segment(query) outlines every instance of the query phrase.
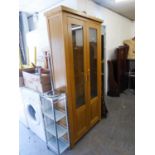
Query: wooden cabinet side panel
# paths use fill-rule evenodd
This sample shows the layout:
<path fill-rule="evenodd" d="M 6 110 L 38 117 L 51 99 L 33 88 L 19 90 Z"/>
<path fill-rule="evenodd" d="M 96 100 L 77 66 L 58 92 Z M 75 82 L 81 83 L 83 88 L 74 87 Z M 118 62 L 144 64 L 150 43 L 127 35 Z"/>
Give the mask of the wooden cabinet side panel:
<path fill-rule="evenodd" d="M 74 146 L 75 142 L 75 136 L 74 119 L 73 101 L 72 90 L 73 92 L 71 82 L 72 79 L 70 67 L 72 65 L 70 60 L 71 60 L 69 53 L 68 38 L 69 40 L 68 36 L 69 36 L 68 32 L 68 28 L 67 19 L 66 13 L 63 13 L 62 15 L 63 31 L 64 47 L 65 51 L 65 55 L 66 65 L 65 63 L 66 69 L 66 81 L 67 85 L 66 90 L 68 103 L 67 101 L 68 115 L 68 117 L 70 137 L 70 141 L 71 149 Z"/>
<path fill-rule="evenodd" d="M 62 25 L 63 25 L 61 17 L 61 13 L 57 14 L 56 14 L 50 17 L 48 17 L 48 28 L 49 38 L 51 50 L 51 54 L 53 63 L 54 73 L 54 79 L 55 87 L 56 89 L 61 87 L 66 86 L 66 69 L 65 60 L 64 43 L 63 32 Z"/>

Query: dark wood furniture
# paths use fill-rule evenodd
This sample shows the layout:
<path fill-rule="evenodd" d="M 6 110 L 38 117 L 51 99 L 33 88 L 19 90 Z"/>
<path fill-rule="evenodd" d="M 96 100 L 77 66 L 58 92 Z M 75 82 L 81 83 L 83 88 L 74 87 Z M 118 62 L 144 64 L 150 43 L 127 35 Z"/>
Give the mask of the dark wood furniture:
<path fill-rule="evenodd" d="M 119 92 L 123 92 L 127 87 L 127 78 L 126 73 L 128 72 L 127 63 L 128 48 L 129 50 L 128 46 L 124 45 L 125 46 L 118 46 L 120 47 L 116 48 L 115 54 L 116 52 L 117 69 L 117 72 L 116 81 L 118 85 L 119 89 Z"/>
<path fill-rule="evenodd" d="M 114 74 L 114 65 L 116 61 L 109 60 L 108 63 L 108 96 L 116 97 L 120 95 L 119 91 L 119 87 L 117 82 L 116 81 L 116 76 Z"/>
<path fill-rule="evenodd" d="M 119 96 L 120 93 L 124 91 L 124 90 L 128 88 L 128 77 L 127 72 L 128 74 L 129 69 L 127 61 L 128 49 L 129 49 L 128 46 L 124 45 L 125 46 L 118 46 L 120 47 L 116 48 L 115 53 L 116 59 L 112 60 L 109 60 L 108 63 L 109 78 L 108 81 L 109 86 L 108 93 L 109 96 Z"/>
<path fill-rule="evenodd" d="M 128 73 L 127 71 L 128 79 L 128 89 L 135 89 L 135 59 L 127 59 L 127 69 Z"/>

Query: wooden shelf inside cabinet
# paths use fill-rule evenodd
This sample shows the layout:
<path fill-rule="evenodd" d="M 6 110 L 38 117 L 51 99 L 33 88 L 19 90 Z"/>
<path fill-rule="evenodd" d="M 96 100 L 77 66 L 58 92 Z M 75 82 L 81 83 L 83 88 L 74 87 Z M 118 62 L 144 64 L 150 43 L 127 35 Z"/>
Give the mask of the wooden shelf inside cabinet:
<path fill-rule="evenodd" d="M 69 146 L 69 143 L 66 141 L 62 139 L 59 139 L 58 141 L 60 152 L 60 154 L 64 152 Z M 50 148 L 51 149 L 58 154 L 57 146 L 57 142 L 55 137 L 52 137 L 47 143 Z"/>
<path fill-rule="evenodd" d="M 58 137 L 59 138 L 63 136 L 67 133 L 67 129 L 57 124 L 56 127 L 57 127 Z M 48 125 L 46 129 L 48 132 L 54 136 L 56 136 L 56 133 L 54 128 L 54 124 L 50 124 L 52 125 Z"/>
<path fill-rule="evenodd" d="M 55 118 L 56 116 L 56 122 L 57 122 L 63 118 L 65 117 L 65 113 L 61 112 L 57 110 L 55 110 L 55 116 L 56 114 Z M 44 114 L 45 116 L 53 120 L 54 120 L 54 112 L 50 109 L 49 109 L 45 111 Z"/>

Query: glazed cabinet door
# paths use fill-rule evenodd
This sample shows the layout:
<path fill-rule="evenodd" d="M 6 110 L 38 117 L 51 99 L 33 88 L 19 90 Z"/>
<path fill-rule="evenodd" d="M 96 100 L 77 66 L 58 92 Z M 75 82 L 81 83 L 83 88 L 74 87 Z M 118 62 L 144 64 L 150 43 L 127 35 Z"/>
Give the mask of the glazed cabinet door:
<path fill-rule="evenodd" d="M 72 122 L 74 127 L 74 131 L 72 131 L 74 136 L 74 142 L 78 140 L 85 134 L 88 129 L 88 110 L 87 83 L 87 74 L 86 50 L 86 38 L 85 40 L 86 34 L 86 29 L 85 22 L 71 17 L 67 17 L 68 29 L 68 52 L 70 60 L 69 70 L 71 87 L 72 104 Z"/>
<path fill-rule="evenodd" d="M 101 51 L 100 30 L 100 25 L 94 22 L 88 22 L 87 25 L 87 46 L 88 54 L 87 52 L 88 64 L 87 68 L 88 80 L 88 91 L 89 109 L 89 126 L 92 127 L 98 121 L 101 119 Z"/>

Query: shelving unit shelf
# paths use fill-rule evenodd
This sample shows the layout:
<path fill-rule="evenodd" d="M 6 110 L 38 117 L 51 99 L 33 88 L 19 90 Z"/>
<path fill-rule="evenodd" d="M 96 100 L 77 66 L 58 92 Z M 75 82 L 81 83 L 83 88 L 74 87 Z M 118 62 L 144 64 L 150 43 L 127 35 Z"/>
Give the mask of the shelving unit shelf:
<path fill-rule="evenodd" d="M 57 145 L 57 139 L 54 137 L 53 137 L 48 141 L 48 145 L 51 149 L 52 147 L 52 149 L 55 153 L 59 154 L 58 152 Z M 62 153 L 69 147 L 69 143 L 64 141 L 65 140 L 59 139 L 58 141 L 59 145 L 59 149 L 60 155 Z"/>
<path fill-rule="evenodd" d="M 69 132 L 68 123 L 67 112 L 66 99 L 66 95 L 63 93 L 52 96 L 51 94 L 49 95 L 47 93 L 42 95 L 41 96 L 42 110 L 44 121 L 45 130 L 46 136 L 46 141 L 47 147 L 59 155 L 63 153 L 70 145 Z M 64 106 L 64 109 L 62 113 L 62 110 L 62 106 Z M 61 122 L 61 121 L 63 120 L 63 126 Z M 64 124 L 64 119 L 65 121 L 65 127 Z M 61 105 L 60 109 L 59 106 L 59 105 Z"/>
<path fill-rule="evenodd" d="M 65 114 L 63 112 L 56 110 L 55 109 L 56 121 L 56 122 L 60 120 L 65 117 Z M 44 112 L 44 115 L 49 118 L 53 120 L 54 120 L 54 114 L 52 110 L 50 109 L 48 109 L 48 110 Z"/>
<path fill-rule="evenodd" d="M 67 133 L 67 129 L 63 127 L 60 125 L 56 124 L 57 128 L 58 138 L 62 137 L 63 136 Z M 48 132 L 54 136 L 56 136 L 56 133 L 54 129 L 54 124 L 47 126 L 46 131 L 47 129 L 47 133 Z"/>

